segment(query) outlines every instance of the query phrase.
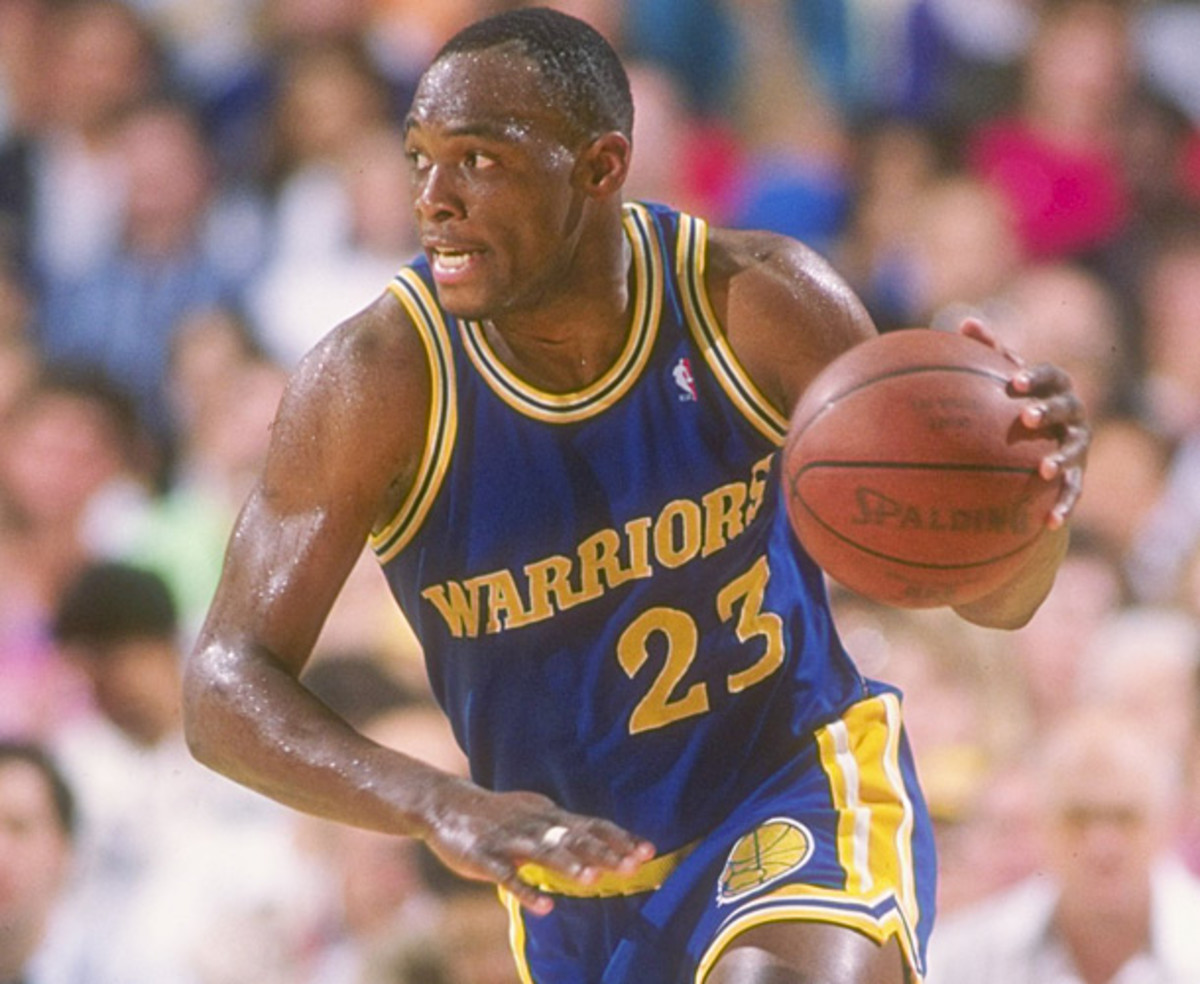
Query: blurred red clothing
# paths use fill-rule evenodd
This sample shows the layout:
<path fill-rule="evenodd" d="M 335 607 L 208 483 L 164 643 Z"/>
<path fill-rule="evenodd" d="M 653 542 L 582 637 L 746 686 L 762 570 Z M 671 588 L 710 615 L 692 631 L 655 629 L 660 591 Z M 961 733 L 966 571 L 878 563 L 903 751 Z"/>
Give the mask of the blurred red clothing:
<path fill-rule="evenodd" d="M 1115 149 L 1104 146 L 1064 146 L 1047 139 L 1019 120 L 1003 120 L 984 125 L 968 143 L 968 167 L 1003 194 L 1012 210 L 1018 235 L 1028 258 L 1040 260 L 1078 255 L 1108 244 L 1120 233 L 1130 213 L 1130 197 Z"/>

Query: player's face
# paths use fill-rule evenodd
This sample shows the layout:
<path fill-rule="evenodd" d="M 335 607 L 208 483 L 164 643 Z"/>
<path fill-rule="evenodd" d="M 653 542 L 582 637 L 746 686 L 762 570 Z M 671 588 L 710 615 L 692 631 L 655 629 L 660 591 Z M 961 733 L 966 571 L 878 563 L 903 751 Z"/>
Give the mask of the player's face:
<path fill-rule="evenodd" d="M 530 60 L 503 47 L 482 52 L 452 55 L 435 64 L 422 79 L 406 124 L 406 143 L 411 169 L 413 199 L 421 238 L 443 306 L 460 317 L 482 318 L 533 307 L 570 288 L 572 261 L 580 233 L 585 195 L 577 187 L 578 142 L 574 147 L 564 120 L 543 94 L 539 72 Z"/>

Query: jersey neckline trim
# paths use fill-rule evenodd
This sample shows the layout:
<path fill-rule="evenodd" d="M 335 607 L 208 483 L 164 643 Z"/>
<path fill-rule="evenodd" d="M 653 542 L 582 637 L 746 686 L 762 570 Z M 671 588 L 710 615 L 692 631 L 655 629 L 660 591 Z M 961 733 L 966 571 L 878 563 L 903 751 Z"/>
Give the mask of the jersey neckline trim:
<path fill-rule="evenodd" d="M 474 367 L 497 396 L 522 414 L 545 422 L 570 423 L 586 419 L 609 408 L 623 397 L 637 381 L 648 360 L 658 333 L 663 303 L 664 280 L 663 253 L 655 225 L 644 205 L 630 203 L 625 206 L 623 222 L 626 236 L 631 246 L 634 290 L 632 326 L 624 348 L 613 365 L 596 381 L 584 389 L 567 393 L 551 393 L 529 384 L 502 363 L 488 342 L 481 322 L 464 320 L 458 324 L 464 347 Z"/>

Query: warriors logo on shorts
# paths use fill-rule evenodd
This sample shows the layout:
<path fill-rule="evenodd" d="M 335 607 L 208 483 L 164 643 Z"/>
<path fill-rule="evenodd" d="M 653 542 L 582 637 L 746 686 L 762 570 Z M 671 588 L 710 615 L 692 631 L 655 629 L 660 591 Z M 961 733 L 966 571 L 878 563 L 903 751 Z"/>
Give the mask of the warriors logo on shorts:
<path fill-rule="evenodd" d="M 718 899 L 720 903 L 728 903 L 751 893 L 797 870 L 807 863 L 814 850 L 813 837 L 803 825 L 787 818 L 776 818 L 766 822 L 738 840 L 732 848 L 719 880 Z"/>

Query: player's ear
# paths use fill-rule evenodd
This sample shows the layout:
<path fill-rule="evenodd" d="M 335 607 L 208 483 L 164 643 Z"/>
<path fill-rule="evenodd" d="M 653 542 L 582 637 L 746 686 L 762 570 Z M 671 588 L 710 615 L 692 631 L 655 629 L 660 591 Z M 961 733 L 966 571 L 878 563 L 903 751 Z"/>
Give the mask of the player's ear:
<path fill-rule="evenodd" d="M 593 139 L 582 151 L 576 165 L 576 180 L 582 191 L 594 197 L 604 197 L 618 192 L 623 185 L 628 173 L 631 154 L 631 145 L 627 136 L 612 130 Z"/>

